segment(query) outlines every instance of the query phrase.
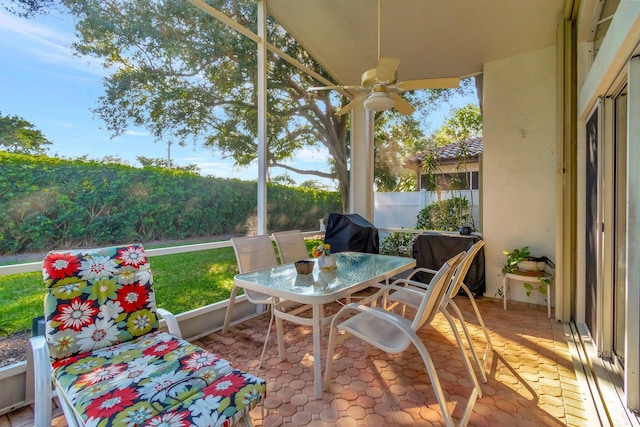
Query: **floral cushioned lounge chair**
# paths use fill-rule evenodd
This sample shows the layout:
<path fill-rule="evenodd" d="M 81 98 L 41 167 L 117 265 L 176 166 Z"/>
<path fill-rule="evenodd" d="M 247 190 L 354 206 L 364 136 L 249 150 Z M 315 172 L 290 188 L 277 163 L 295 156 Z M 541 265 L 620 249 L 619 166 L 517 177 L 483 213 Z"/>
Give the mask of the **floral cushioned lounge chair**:
<path fill-rule="evenodd" d="M 37 426 L 51 425 L 51 382 L 52 378 L 69 425 L 104 426 L 147 426 L 168 425 L 229 426 L 238 421 L 252 424 L 248 412 L 255 407 L 266 394 L 265 380 L 232 368 L 229 362 L 180 338 L 180 331 L 174 317 L 164 310 L 156 308 L 149 263 L 141 244 L 120 247 L 48 253 L 44 262 L 46 337 L 32 337 L 31 344 L 34 352 L 36 405 L 35 421 Z M 171 333 L 159 331 L 158 313 L 164 317 Z"/>

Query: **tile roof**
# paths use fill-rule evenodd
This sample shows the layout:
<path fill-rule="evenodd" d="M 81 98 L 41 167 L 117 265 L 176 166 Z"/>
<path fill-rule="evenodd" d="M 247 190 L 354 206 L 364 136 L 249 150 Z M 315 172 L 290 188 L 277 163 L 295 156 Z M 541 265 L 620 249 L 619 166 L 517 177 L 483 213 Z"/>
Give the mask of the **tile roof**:
<path fill-rule="evenodd" d="M 440 163 L 449 163 L 453 161 L 457 161 L 463 145 L 464 145 L 469 154 L 468 159 L 478 159 L 479 154 L 483 152 L 483 137 L 481 136 L 470 138 L 462 142 L 456 142 L 442 146 L 437 149 L 437 153 Z M 430 151 L 426 151 L 407 157 L 405 160 L 405 165 L 410 168 L 416 168 Z"/>

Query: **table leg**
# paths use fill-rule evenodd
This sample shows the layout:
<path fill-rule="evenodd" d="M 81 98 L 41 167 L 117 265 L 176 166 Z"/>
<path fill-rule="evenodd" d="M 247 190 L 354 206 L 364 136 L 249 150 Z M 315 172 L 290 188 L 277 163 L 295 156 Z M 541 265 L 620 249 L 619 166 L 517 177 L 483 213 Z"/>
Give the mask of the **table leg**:
<path fill-rule="evenodd" d="M 551 318 L 551 307 L 550 302 L 551 298 L 552 284 L 553 278 L 552 278 L 550 279 L 549 280 L 549 284 L 547 288 L 547 296 L 548 314 L 548 318 Z"/>
<path fill-rule="evenodd" d="M 507 283 L 508 277 L 507 279 L 506 274 L 503 278 L 502 292 L 503 294 L 503 304 L 504 310 L 507 310 Z"/>
<path fill-rule="evenodd" d="M 237 288 L 235 285 L 232 289 L 229 299 L 229 301 L 227 309 L 223 326 L 222 332 L 225 333 L 228 331 L 230 322 L 231 320 L 233 308 L 235 303 L 235 299 L 237 294 Z"/>
<path fill-rule="evenodd" d="M 278 343 L 279 359 L 280 363 L 286 359 L 286 352 L 284 339 L 283 320 L 279 316 L 275 316 L 276 326 L 277 341 Z M 274 307 L 271 308 L 275 311 L 275 305 L 280 302 L 280 299 L 274 297 Z"/>
<path fill-rule="evenodd" d="M 321 337 L 321 325 L 323 310 L 321 304 L 313 304 L 312 309 L 313 333 L 312 331 L 313 339 L 313 346 L 314 360 L 313 364 L 314 376 L 314 385 L 315 399 L 318 400 L 322 398 L 322 392 L 321 351 L 320 339 Z"/>

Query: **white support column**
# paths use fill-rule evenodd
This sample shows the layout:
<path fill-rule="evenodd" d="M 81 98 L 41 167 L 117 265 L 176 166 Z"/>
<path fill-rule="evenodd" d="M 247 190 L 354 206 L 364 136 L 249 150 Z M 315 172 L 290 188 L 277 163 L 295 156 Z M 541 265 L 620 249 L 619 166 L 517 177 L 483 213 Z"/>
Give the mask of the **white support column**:
<path fill-rule="evenodd" d="M 638 327 L 640 320 L 640 257 L 640 170 L 637 166 L 640 161 L 640 110 L 640 57 L 635 57 L 630 60 L 628 68 L 628 101 L 627 124 L 628 135 L 627 168 L 627 234 L 626 241 L 627 247 L 626 292 L 627 296 L 626 319 L 625 378 L 625 393 L 628 408 L 636 411 L 640 410 L 640 337 L 638 333 Z"/>
<path fill-rule="evenodd" d="M 267 157 L 268 153 L 267 138 L 267 68 L 266 19 L 267 7 L 266 0 L 258 0 L 257 5 L 258 35 L 260 39 L 257 44 L 257 110 L 258 117 L 257 123 L 258 151 L 257 155 L 258 161 L 257 216 L 257 231 L 258 235 L 266 234 L 267 214 Z"/>
<path fill-rule="evenodd" d="M 351 123 L 351 159 L 350 196 L 349 209 L 350 213 L 356 213 L 373 223 L 374 207 L 373 187 L 374 171 L 374 120 L 373 113 L 367 110 L 361 104 L 352 110 Z"/>

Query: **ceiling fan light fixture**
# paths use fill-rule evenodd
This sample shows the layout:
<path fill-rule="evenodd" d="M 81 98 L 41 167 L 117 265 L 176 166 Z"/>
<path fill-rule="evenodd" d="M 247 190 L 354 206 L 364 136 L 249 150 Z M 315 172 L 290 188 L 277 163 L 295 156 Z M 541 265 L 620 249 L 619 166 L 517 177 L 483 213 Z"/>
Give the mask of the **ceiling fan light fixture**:
<path fill-rule="evenodd" d="M 395 100 L 389 96 L 389 94 L 385 92 L 372 92 L 367 98 L 364 102 L 364 106 L 367 110 L 374 111 L 384 111 L 394 107 L 395 105 Z"/>

